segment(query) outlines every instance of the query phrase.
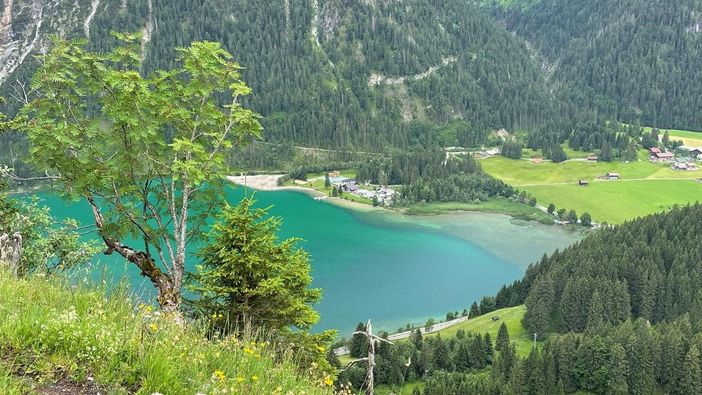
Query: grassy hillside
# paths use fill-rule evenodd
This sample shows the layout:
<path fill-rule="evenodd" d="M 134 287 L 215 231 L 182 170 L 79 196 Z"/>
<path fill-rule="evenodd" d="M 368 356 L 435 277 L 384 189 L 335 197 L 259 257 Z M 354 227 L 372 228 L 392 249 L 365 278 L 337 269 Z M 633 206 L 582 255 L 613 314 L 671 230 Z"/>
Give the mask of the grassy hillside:
<path fill-rule="evenodd" d="M 434 336 L 439 332 L 443 338 L 454 337 L 459 330 L 474 333 L 489 333 L 493 341 L 496 339 L 499 328 L 503 322 L 507 325 L 508 331 L 510 336 L 510 340 L 514 342 L 520 355 L 527 356 L 533 346 L 533 342 L 530 335 L 522 325 L 522 319 L 525 314 L 527 308 L 523 305 L 500 309 L 468 320 L 462 323 L 427 336 Z M 499 320 L 493 320 L 492 317 L 499 317 Z"/>
<path fill-rule="evenodd" d="M 297 373 L 292 363 L 293 355 L 274 354 L 265 343 L 241 342 L 236 340 L 208 341 L 197 328 L 188 324 L 181 326 L 144 306 L 135 306 L 123 292 L 117 292 L 106 297 L 103 291 L 81 286 L 73 287 L 37 277 L 17 281 L 0 270 L 0 394 L 99 392 L 121 394 L 131 393 L 146 394 L 244 393 L 257 394 L 293 393 L 320 394 L 330 393 L 326 378 L 312 372 L 304 376 Z"/>

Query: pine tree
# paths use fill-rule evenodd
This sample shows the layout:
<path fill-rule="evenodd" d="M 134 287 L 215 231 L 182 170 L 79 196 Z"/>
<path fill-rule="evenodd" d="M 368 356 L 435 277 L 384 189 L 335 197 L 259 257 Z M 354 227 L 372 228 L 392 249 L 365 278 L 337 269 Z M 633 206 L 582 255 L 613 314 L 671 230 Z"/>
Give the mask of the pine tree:
<path fill-rule="evenodd" d="M 477 302 L 473 302 L 473 303 L 471 306 L 469 314 L 469 318 L 474 318 L 480 315 L 480 313 Z"/>
<path fill-rule="evenodd" d="M 510 342 L 507 325 L 503 321 L 498 331 L 495 348 L 498 351 L 502 351 L 506 349 L 509 345 Z"/>
<path fill-rule="evenodd" d="M 325 179 L 324 186 L 325 188 L 329 188 L 331 185 L 330 176 L 329 178 L 329 173 L 326 173 L 325 175 Z"/>
<path fill-rule="evenodd" d="M 351 339 L 349 346 L 350 356 L 354 358 L 362 358 L 367 356 L 368 350 L 368 344 L 366 335 L 361 334 L 354 334 Z M 356 327 L 356 332 L 365 332 L 366 330 L 365 324 L 359 322 Z"/>
<path fill-rule="evenodd" d="M 599 158 L 599 160 L 607 162 L 610 162 L 612 159 L 612 148 L 609 142 L 605 141 L 602 146 Z"/>
<path fill-rule="evenodd" d="M 628 371 L 627 356 L 623 346 L 617 343 L 612 346 L 610 352 L 610 357 L 609 365 L 610 367 L 606 393 L 614 395 L 624 395 L 628 393 L 627 377 Z"/>
<path fill-rule="evenodd" d="M 590 330 L 596 330 L 602 328 L 605 323 L 604 309 L 604 305 L 602 299 L 598 290 L 595 290 L 592 296 L 587 319 L 587 323 L 586 327 Z"/>
<path fill-rule="evenodd" d="M 525 302 L 527 309 L 524 319 L 525 326 L 533 333 L 536 333 L 543 338 L 550 328 L 550 322 L 553 304 L 554 294 L 553 282 L 548 274 L 536 281 L 530 293 Z"/>
<path fill-rule="evenodd" d="M 698 394 L 702 393 L 702 372 L 700 368 L 700 352 L 698 347 L 693 345 L 688 352 L 685 357 L 682 368 L 680 387 L 681 393 L 686 394 Z"/>
<path fill-rule="evenodd" d="M 483 337 L 484 349 L 485 349 L 486 363 L 491 365 L 493 363 L 494 357 L 494 349 L 490 334 L 489 333 L 485 333 Z"/>
<path fill-rule="evenodd" d="M 295 248 L 296 239 L 278 240 L 277 235 L 281 222 L 279 217 L 267 217 L 267 209 L 253 209 L 254 200 L 246 197 L 235 207 L 225 205 L 212 232 L 212 241 L 200 250 L 201 264 L 189 279 L 189 288 L 198 298 L 187 302 L 204 317 L 216 316 L 211 323 L 219 331 L 243 330 L 250 324 L 257 328 L 264 327 L 273 330 L 293 326 L 306 330 L 317 322 L 319 317 L 310 305 L 321 299 L 321 290 L 308 288 L 312 282 L 309 255 L 303 250 Z"/>
<path fill-rule="evenodd" d="M 416 349 L 418 350 L 422 349 L 423 343 L 423 337 L 420 329 L 416 329 L 412 334 L 411 337 L 411 341 Z"/>
<path fill-rule="evenodd" d="M 440 333 L 433 343 L 434 348 L 433 357 L 433 364 L 435 367 L 435 369 L 444 370 L 451 370 L 451 360 L 450 351 L 446 342 L 441 338 Z"/>

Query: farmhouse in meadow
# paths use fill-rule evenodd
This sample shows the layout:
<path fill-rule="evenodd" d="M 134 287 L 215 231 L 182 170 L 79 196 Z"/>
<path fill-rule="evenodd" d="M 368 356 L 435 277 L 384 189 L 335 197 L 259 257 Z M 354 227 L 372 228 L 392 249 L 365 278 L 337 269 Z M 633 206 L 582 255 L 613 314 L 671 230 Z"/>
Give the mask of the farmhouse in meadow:
<path fill-rule="evenodd" d="M 657 152 L 651 152 L 651 158 L 652 160 L 661 161 L 670 161 L 674 160 L 674 154 L 670 152 L 660 152 L 660 150 L 656 148 Z M 655 150 L 652 147 L 651 151 Z"/>
<path fill-rule="evenodd" d="M 606 179 L 611 180 L 617 180 L 621 178 L 619 173 L 609 172 L 605 175 L 605 177 Z"/>

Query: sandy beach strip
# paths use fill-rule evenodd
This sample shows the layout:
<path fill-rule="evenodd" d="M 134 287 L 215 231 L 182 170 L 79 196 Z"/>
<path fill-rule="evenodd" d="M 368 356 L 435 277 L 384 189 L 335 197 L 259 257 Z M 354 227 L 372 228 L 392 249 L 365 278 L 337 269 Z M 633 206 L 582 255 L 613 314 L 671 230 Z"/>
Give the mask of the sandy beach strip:
<path fill-rule="evenodd" d="M 293 190 L 305 193 L 311 197 L 324 197 L 323 201 L 354 210 L 369 211 L 383 209 L 379 207 L 375 207 L 365 204 L 344 199 L 330 197 L 319 191 L 310 188 L 294 186 L 282 186 L 278 185 L 278 181 L 283 175 L 250 175 L 246 176 L 226 176 L 229 181 L 245 187 L 257 190 L 266 191 Z"/>

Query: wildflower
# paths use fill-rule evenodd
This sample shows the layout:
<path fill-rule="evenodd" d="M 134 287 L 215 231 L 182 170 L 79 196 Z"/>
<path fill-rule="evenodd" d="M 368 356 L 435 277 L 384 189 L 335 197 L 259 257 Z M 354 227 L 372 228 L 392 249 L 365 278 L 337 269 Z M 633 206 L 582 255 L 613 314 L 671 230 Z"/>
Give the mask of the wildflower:
<path fill-rule="evenodd" d="M 258 381 L 258 377 L 257 375 L 253 375 L 251 378 L 251 379 L 253 382 L 257 382 Z"/>
<path fill-rule="evenodd" d="M 244 353 L 249 355 L 254 353 L 254 352 L 251 348 L 245 347 L 244 349 Z"/>
<path fill-rule="evenodd" d="M 242 383 L 245 379 L 243 377 L 239 376 L 236 379 L 236 380 L 238 383 Z"/>
<path fill-rule="evenodd" d="M 328 386 L 332 386 L 334 382 L 331 376 L 327 375 L 324 379 L 324 383 Z"/>
<path fill-rule="evenodd" d="M 324 351 L 325 353 L 325 347 L 321 346 L 317 346 L 317 349 L 318 351 L 323 353 Z"/>
<path fill-rule="evenodd" d="M 158 326 L 154 323 L 150 323 L 149 325 L 149 329 L 154 332 L 158 330 Z"/>
<path fill-rule="evenodd" d="M 220 370 L 215 370 L 214 374 L 213 372 L 213 377 L 220 381 L 220 382 L 224 382 L 226 378 L 226 376 L 224 372 Z"/>

